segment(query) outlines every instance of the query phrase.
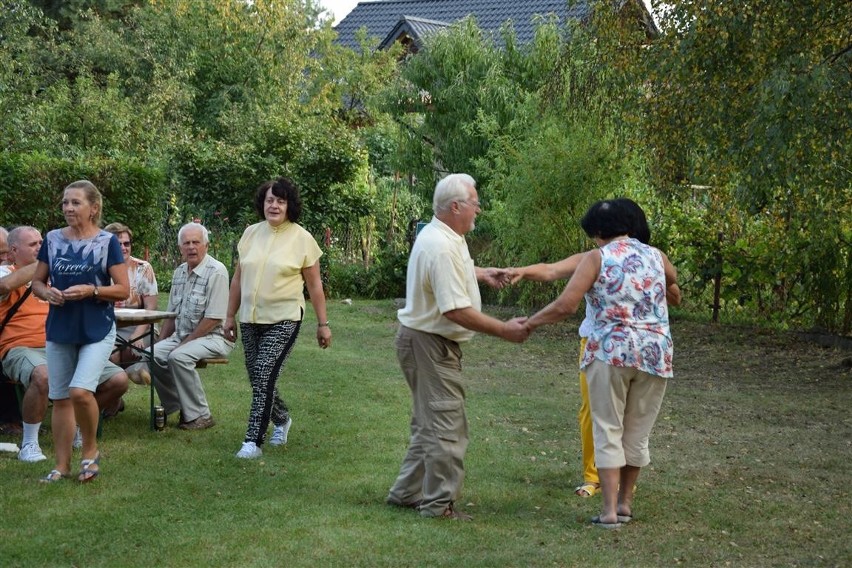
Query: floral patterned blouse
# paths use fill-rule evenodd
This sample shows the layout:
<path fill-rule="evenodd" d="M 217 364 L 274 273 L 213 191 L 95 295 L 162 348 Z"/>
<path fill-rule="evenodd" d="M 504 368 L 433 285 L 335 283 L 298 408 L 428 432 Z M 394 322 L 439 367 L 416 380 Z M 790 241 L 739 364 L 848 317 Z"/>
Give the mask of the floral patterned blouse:
<path fill-rule="evenodd" d="M 127 264 L 130 289 L 130 294 L 127 300 L 114 303 L 116 308 L 144 308 L 142 299 L 146 296 L 156 296 L 158 293 L 158 287 L 155 274 L 152 267 L 148 262 L 131 256 Z"/>
<path fill-rule="evenodd" d="M 660 251 L 633 239 L 618 239 L 600 247 L 601 259 L 601 272 L 585 298 L 593 313 L 593 327 L 587 342 L 581 368 L 585 368 L 596 359 L 617 367 L 632 367 L 657 376 L 668 378 L 673 376 L 672 367 L 673 346 L 669 326 L 664 265 Z"/>

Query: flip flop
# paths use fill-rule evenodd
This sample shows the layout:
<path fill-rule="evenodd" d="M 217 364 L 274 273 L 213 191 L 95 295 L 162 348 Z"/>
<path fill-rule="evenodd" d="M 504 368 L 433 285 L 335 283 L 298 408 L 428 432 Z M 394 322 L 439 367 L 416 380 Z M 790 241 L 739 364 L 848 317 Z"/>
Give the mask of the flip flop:
<path fill-rule="evenodd" d="M 618 514 L 617 517 L 618 522 L 623 523 L 628 523 L 632 521 L 633 517 L 632 515 L 626 515 Z"/>
<path fill-rule="evenodd" d="M 52 469 L 50 473 L 38 480 L 42 483 L 52 483 L 60 481 L 71 477 L 71 474 L 66 474 L 56 469 Z"/>
<path fill-rule="evenodd" d="M 81 483 L 87 483 L 92 481 L 98 477 L 99 471 L 100 454 L 99 451 L 95 459 L 85 459 L 81 460 L 81 470 L 78 476 L 78 481 Z M 98 466 L 98 469 L 91 469 L 92 466 Z"/>
<path fill-rule="evenodd" d="M 615 529 L 621 528 L 624 524 L 622 522 L 610 523 L 606 523 L 601 521 L 599 515 L 591 518 L 591 523 L 595 526 L 601 528 L 610 530 Z"/>

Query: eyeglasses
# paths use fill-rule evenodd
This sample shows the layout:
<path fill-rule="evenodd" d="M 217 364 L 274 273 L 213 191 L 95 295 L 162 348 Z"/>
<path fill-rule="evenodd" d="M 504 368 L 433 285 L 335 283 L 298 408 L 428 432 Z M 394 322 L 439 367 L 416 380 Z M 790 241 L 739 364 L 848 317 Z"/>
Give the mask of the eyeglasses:
<path fill-rule="evenodd" d="M 483 202 L 479 200 L 459 200 L 458 203 L 462 203 L 467 204 L 480 209 L 484 206 Z"/>
<path fill-rule="evenodd" d="M 129 240 L 127 241 L 119 241 L 119 244 L 123 247 L 127 247 L 127 248 L 131 247 L 132 243 L 133 242 Z"/>

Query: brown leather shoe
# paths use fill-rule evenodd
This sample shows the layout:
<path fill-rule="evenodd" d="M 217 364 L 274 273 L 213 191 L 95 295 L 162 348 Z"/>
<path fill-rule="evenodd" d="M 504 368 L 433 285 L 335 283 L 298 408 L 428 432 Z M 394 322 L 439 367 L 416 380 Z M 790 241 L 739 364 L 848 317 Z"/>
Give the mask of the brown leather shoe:
<path fill-rule="evenodd" d="M 388 498 L 385 503 L 391 506 L 408 509 L 418 510 L 421 504 L 421 501 L 416 501 L 404 503 Z"/>
<path fill-rule="evenodd" d="M 455 510 L 451 503 L 444 511 L 442 515 L 437 518 L 459 521 L 472 521 L 473 517 L 463 512 Z"/>
<path fill-rule="evenodd" d="M 182 422 L 177 426 L 181 429 L 186 430 L 201 430 L 209 428 L 215 426 L 215 421 L 212 416 L 207 416 L 205 417 L 200 417 L 194 420 L 186 422 Z"/>

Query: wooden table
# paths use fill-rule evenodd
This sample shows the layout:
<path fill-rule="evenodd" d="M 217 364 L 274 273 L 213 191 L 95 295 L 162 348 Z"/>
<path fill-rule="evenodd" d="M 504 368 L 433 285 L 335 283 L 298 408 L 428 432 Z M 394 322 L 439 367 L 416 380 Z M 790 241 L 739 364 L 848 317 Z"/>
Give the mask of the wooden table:
<path fill-rule="evenodd" d="M 119 348 L 128 348 L 140 354 L 143 360 L 147 359 L 149 365 L 153 365 L 154 344 L 155 336 L 155 324 L 162 322 L 165 319 L 177 317 L 177 313 L 173 312 L 139 309 L 117 308 L 114 310 L 117 327 L 146 324 L 148 325 L 148 331 L 138 336 L 125 339 L 117 335 L 116 342 Z M 154 405 L 155 389 L 153 379 L 150 386 L 150 429 L 155 430 L 155 420 Z M 148 337 L 149 343 L 148 347 L 139 348 L 133 345 L 134 342 Z"/>

